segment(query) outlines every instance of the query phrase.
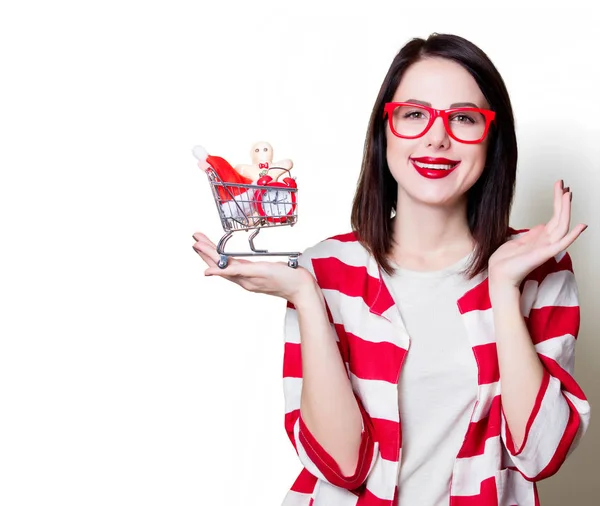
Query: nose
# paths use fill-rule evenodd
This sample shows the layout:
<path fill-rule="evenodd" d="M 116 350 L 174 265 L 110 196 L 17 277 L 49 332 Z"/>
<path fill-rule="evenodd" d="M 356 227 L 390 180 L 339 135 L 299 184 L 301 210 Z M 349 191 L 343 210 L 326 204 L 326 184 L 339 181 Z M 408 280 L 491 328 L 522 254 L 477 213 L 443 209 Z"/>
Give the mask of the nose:
<path fill-rule="evenodd" d="M 448 147 L 450 143 L 450 139 L 445 127 L 444 122 L 442 117 L 438 117 L 434 119 L 433 123 L 430 128 L 426 133 L 424 137 L 425 142 L 427 147 L 432 147 L 438 149 L 444 149 Z"/>

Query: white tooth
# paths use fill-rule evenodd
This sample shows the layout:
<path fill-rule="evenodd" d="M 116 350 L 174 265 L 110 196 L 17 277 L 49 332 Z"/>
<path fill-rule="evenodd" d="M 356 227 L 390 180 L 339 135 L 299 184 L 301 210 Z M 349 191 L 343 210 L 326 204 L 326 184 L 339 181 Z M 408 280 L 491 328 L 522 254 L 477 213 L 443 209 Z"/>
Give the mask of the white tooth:
<path fill-rule="evenodd" d="M 427 168 L 441 170 L 448 170 L 455 166 L 454 165 L 442 164 L 428 164 L 416 161 L 413 162 L 419 167 L 423 168 Z"/>

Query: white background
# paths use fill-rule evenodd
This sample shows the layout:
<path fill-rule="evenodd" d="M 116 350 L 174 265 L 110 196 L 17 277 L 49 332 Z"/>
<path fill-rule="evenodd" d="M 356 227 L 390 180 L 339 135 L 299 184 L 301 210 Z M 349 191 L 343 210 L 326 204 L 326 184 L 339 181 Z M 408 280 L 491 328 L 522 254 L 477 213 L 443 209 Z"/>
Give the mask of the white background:
<path fill-rule="evenodd" d="M 191 234 L 200 229 L 216 240 L 223 234 L 206 177 L 196 166 L 190 148 L 197 143 L 234 164 L 248 162 L 251 142 L 264 139 L 273 143 L 276 158 L 293 158 L 300 191 L 298 226 L 263 232 L 256 243 L 273 249 L 303 249 L 328 236 L 349 230 L 349 216 L 370 109 L 393 56 L 413 36 L 425 37 L 434 31 L 456 33 L 473 41 L 491 57 L 506 81 L 517 117 L 520 157 L 513 226 L 528 227 L 550 218 L 553 182 L 560 177 L 574 190 L 573 219 L 591 226 L 571 249 L 580 286 L 583 315 L 576 374 L 593 405 L 600 402 L 599 372 L 598 251 L 600 244 L 600 118 L 597 20 L 583 1 L 526 8 L 503 3 L 503 8 L 453 2 L 372 2 L 359 7 L 323 2 L 236 3 L 105 1 L 22 1 L 0 10 L 0 256 L 0 505 L 279 505 L 301 468 L 285 432 L 281 374 L 284 301 L 247 292 L 218 278 L 205 278 L 203 261 L 193 252 Z M 596 505 L 599 497 L 600 435 L 595 418 L 585 441 L 557 476 L 542 484 L 542 505 Z"/>

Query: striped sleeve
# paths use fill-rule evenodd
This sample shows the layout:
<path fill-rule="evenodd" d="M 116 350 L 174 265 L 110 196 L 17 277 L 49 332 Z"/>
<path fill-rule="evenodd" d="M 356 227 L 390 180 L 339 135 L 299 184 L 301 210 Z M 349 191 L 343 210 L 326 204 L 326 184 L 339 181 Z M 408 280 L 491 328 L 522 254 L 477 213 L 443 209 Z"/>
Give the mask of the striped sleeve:
<path fill-rule="evenodd" d="M 556 473 L 585 432 L 589 424 L 590 407 L 583 392 L 573 377 L 575 346 L 580 324 L 580 311 L 578 301 L 578 292 L 569 255 L 564 253 L 543 265 L 535 276 L 524 283 L 522 300 L 533 299 L 532 305 L 526 320 L 528 329 L 539 357 L 544 367 L 544 377 L 533 409 L 526 426 L 525 438 L 520 448 L 516 449 L 503 412 L 501 423 L 502 437 L 515 465 L 525 478 L 531 481 L 539 481 Z"/>
<path fill-rule="evenodd" d="M 283 362 L 284 395 L 285 399 L 285 429 L 297 453 L 302 464 L 312 475 L 333 485 L 350 490 L 356 489 L 363 484 L 374 466 L 379 446 L 374 442 L 372 421 L 357 396 L 356 399 L 362 415 L 362 428 L 358 462 L 355 473 L 351 476 L 345 476 L 335 460 L 319 443 L 305 425 L 300 412 L 302 381 L 301 341 L 297 313 L 294 305 L 288 302 L 285 317 L 285 344 Z M 348 362 L 346 343 L 340 342 L 346 337 L 336 331 L 336 339 L 344 361 Z M 310 271 L 314 277 L 314 272 L 310 258 L 306 253 L 299 257 L 299 265 Z M 331 314 L 327 306 L 328 317 L 332 321 Z"/>

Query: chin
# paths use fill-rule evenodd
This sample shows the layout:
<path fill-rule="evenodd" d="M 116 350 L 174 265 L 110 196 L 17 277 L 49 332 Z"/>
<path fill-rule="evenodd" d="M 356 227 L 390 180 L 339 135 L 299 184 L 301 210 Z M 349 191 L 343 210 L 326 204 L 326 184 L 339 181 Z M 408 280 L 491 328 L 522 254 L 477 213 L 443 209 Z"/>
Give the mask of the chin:
<path fill-rule="evenodd" d="M 442 187 L 440 186 L 436 188 L 429 185 L 418 185 L 402 186 L 403 190 L 402 190 L 410 199 L 419 204 L 435 207 L 447 207 L 454 206 L 461 202 L 466 197 L 465 193 L 459 191 L 455 188 Z"/>
<path fill-rule="evenodd" d="M 443 206 L 454 205 L 460 202 L 466 198 L 468 190 L 476 183 L 477 179 L 469 177 L 466 181 L 458 173 L 451 175 L 447 178 L 436 180 L 425 179 L 417 174 L 415 179 L 412 174 L 398 179 L 398 186 L 415 201 L 437 206 Z"/>

